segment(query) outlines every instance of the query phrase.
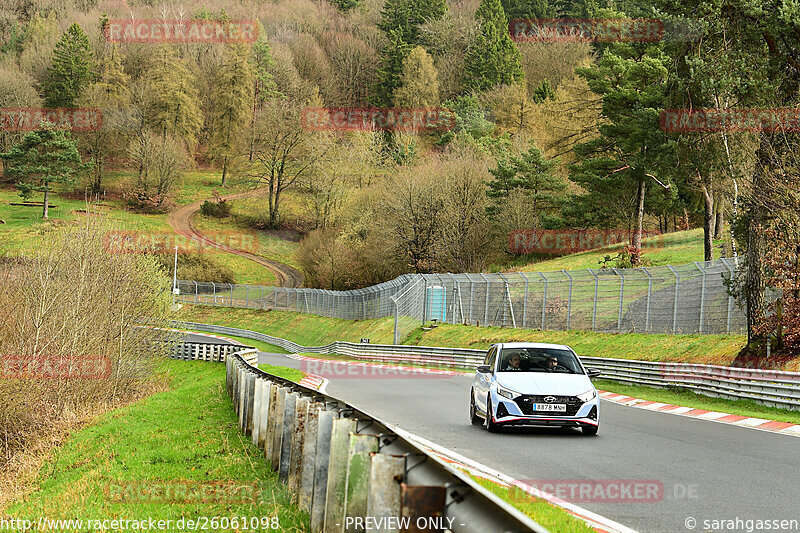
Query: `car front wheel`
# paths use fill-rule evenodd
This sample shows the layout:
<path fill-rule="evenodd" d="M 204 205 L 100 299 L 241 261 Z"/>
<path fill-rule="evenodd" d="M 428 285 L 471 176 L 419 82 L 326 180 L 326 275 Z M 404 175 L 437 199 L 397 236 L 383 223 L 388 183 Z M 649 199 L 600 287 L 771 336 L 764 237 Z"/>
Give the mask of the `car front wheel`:
<path fill-rule="evenodd" d="M 583 435 L 588 436 L 593 436 L 597 434 L 598 432 L 599 426 L 584 425 L 582 428 Z"/>

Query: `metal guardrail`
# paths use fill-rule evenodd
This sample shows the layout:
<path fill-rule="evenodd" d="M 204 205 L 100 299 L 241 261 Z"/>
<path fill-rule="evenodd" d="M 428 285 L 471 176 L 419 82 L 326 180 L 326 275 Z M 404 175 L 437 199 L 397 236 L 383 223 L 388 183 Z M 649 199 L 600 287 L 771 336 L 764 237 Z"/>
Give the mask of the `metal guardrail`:
<path fill-rule="evenodd" d="M 464 474 L 401 435 L 388 424 L 335 398 L 260 370 L 235 353 L 226 359 L 226 387 L 238 415 L 241 430 L 252 437 L 253 443 L 263 449 L 267 459 L 282 481 L 287 483 L 294 502 L 309 513 L 313 532 L 363 531 L 366 518 L 391 520 L 396 524 L 403 519 L 418 525 L 427 520 L 428 528 L 376 527 L 382 531 L 423 530 L 448 530 L 454 533 L 491 532 L 529 532 L 546 533 L 546 529 L 505 502 Z"/>
<path fill-rule="evenodd" d="M 712 365 L 663 362 L 581 356 L 582 362 L 601 371 L 604 378 L 624 382 L 661 387 L 680 387 L 690 389 L 705 395 L 733 399 L 749 399 L 763 404 L 785 408 L 800 409 L 800 372 L 750 369 Z M 355 343 L 338 341 L 325 346 L 305 347 L 284 339 L 257 332 L 230 327 L 195 323 L 175 323 L 190 329 L 245 337 L 275 345 L 293 353 L 337 354 L 365 360 L 412 363 L 472 369 L 483 361 L 486 351 L 471 349 L 402 345 L 384 345 Z"/>
<path fill-rule="evenodd" d="M 252 364 L 257 363 L 258 351 L 256 348 L 246 347 L 224 343 L 209 343 L 181 342 L 175 344 L 172 353 L 168 356 L 173 359 L 184 360 L 199 360 L 215 362 L 225 362 L 226 358 L 231 356 L 232 354 L 237 353 Z"/>

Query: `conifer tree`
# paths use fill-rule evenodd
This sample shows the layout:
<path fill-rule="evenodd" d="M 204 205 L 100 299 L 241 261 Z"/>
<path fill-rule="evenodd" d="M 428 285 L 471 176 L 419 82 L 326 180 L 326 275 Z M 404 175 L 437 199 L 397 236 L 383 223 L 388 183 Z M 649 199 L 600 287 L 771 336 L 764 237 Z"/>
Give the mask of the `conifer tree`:
<path fill-rule="evenodd" d="M 521 55 L 515 44 L 511 39 L 508 27 L 508 21 L 499 0 L 482 0 L 474 16 L 480 28 L 465 57 L 465 84 L 469 89 L 481 91 L 502 84 L 520 83 L 524 81 L 524 72 L 521 65 Z"/>
<path fill-rule="evenodd" d="M 399 107 L 432 107 L 439 104 L 439 89 L 438 74 L 431 56 L 421 46 L 417 46 L 409 54 L 403 63 L 403 71 L 400 80 L 401 85 L 397 90 L 394 97 L 394 104 Z"/>
<path fill-rule="evenodd" d="M 46 80 L 44 84 L 45 101 L 46 107 L 74 107 L 75 102 L 91 79 L 93 70 L 92 53 L 89 40 L 79 24 L 75 23 L 69 27 L 55 47 L 51 65 L 48 69 Z"/>

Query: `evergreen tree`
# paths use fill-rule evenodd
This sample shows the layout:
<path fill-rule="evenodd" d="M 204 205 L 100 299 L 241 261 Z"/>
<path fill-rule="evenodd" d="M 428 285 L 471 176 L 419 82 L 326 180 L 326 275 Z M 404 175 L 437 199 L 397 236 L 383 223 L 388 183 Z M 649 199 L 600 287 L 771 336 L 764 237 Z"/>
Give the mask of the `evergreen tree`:
<path fill-rule="evenodd" d="M 557 14 L 555 7 L 547 0 L 501 0 L 504 11 L 509 21 L 517 19 L 542 19 L 555 18 Z"/>
<path fill-rule="evenodd" d="M 433 107 L 439 105 L 439 89 L 438 74 L 431 56 L 420 46 L 416 46 L 409 54 L 403 63 L 403 70 L 400 82 L 401 86 L 395 91 L 394 102 L 397 107 Z"/>
<path fill-rule="evenodd" d="M 8 152 L 0 154 L 5 163 L 5 175 L 13 179 L 23 198 L 29 198 L 33 192 L 44 192 L 43 218 L 48 219 L 49 195 L 55 184 L 67 184 L 74 181 L 76 173 L 86 171 L 92 166 L 92 162 L 82 163 L 75 142 L 67 131 L 52 129 L 43 129 L 26 134 L 24 138 Z"/>
<path fill-rule="evenodd" d="M 91 47 L 88 38 L 79 25 L 75 23 L 70 26 L 56 45 L 54 50 L 52 64 L 48 69 L 47 76 L 44 86 L 47 107 L 74 107 L 75 102 L 83 90 L 91 80 L 93 68 Z"/>
<path fill-rule="evenodd" d="M 210 151 L 212 158 L 222 162 L 222 172 L 221 185 L 225 186 L 229 163 L 243 130 L 250 122 L 250 107 L 253 97 L 254 75 L 249 58 L 249 50 L 241 44 L 233 44 L 226 49 L 225 57 L 214 81 L 213 94 L 214 107 L 211 127 L 212 131 Z"/>
<path fill-rule="evenodd" d="M 508 27 L 508 21 L 499 0 L 482 0 L 474 15 L 480 28 L 465 57 L 465 84 L 468 89 L 483 90 L 502 84 L 522 83 L 524 79 L 524 73 L 521 63 L 521 55 L 515 44 L 511 39 Z"/>
<path fill-rule="evenodd" d="M 506 152 L 497 159 L 497 167 L 489 170 L 494 179 L 488 182 L 487 195 L 494 200 L 495 204 L 488 209 L 490 214 L 495 215 L 502 207 L 503 200 L 507 199 L 510 193 L 515 190 L 525 191 L 531 210 L 538 218 L 559 207 L 563 199 L 567 186 L 565 181 L 552 172 L 558 161 L 546 158 L 533 142 L 526 152 L 519 155 L 510 155 Z"/>
<path fill-rule="evenodd" d="M 254 42 L 250 58 L 254 84 L 252 93 L 253 97 L 249 144 L 249 161 L 253 160 L 256 120 L 256 115 L 263 102 L 270 98 L 283 96 L 278 90 L 272 71 L 275 64 L 268 41 L 263 37 Z M 263 27 L 259 27 L 259 35 L 263 35 Z"/>
<path fill-rule="evenodd" d="M 196 79 L 185 62 L 176 57 L 170 48 L 164 46 L 159 52 L 154 66 L 148 71 L 150 100 L 147 112 L 148 116 L 147 124 L 161 135 L 176 135 L 189 145 L 193 146 L 203 124 L 199 101 Z"/>
<path fill-rule="evenodd" d="M 412 47 L 402 39 L 401 31 L 397 29 L 389 31 L 388 42 L 379 55 L 380 66 L 377 71 L 376 89 L 372 98 L 375 105 L 382 106 L 389 106 L 393 100 L 395 91 L 400 87 L 404 61 Z"/>
<path fill-rule="evenodd" d="M 642 51 L 626 44 L 616 43 L 606 49 L 597 64 L 577 71 L 587 82 L 591 90 L 602 97 L 602 121 L 598 127 L 599 137 L 575 147 L 575 153 L 581 161 L 570 168 L 570 178 L 588 191 L 573 204 L 573 214 L 579 214 L 583 222 L 608 227 L 626 214 L 631 215 L 626 219 L 634 228 L 632 244 L 637 253 L 641 250 L 641 239 L 647 183 L 651 180 L 659 181 L 657 176 L 671 154 L 671 146 L 659 125 L 659 115 L 664 106 L 670 59 L 657 47 L 651 46 Z"/>

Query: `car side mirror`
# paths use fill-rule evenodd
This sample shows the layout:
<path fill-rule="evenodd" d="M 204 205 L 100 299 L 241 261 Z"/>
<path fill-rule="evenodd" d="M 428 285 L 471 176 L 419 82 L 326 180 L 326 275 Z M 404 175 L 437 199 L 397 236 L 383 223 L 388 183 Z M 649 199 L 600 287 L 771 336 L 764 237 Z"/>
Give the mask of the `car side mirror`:
<path fill-rule="evenodd" d="M 595 378 L 601 375 L 601 371 L 596 369 L 586 368 L 588 377 L 593 378 Z"/>
<path fill-rule="evenodd" d="M 478 365 L 476 369 L 478 373 L 491 373 L 491 367 L 488 365 Z"/>

